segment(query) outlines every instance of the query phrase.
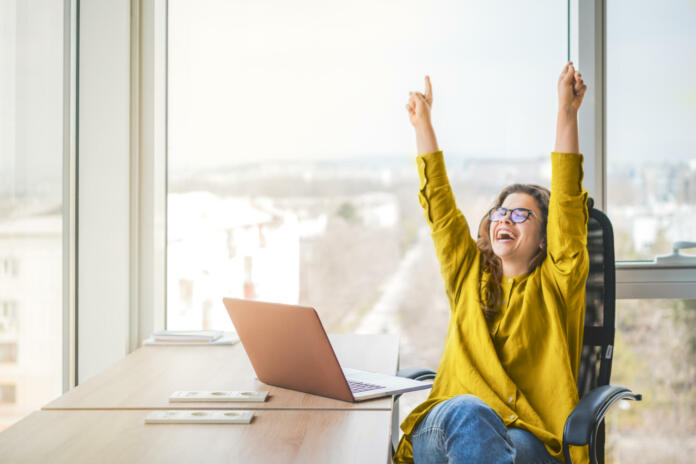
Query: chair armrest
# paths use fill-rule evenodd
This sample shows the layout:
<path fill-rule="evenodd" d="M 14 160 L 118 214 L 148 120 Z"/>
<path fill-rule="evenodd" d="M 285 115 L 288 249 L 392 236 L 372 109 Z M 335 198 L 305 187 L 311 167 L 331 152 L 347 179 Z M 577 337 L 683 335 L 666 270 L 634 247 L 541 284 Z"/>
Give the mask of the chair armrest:
<path fill-rule="evenodd" d="M 421 381 L 424 380 L 434 379 L 436 374 L 435 372 L 429 369 L 423 368 L 407 368 L 398 371 L 396 375 L 399 376 Z"/>
<path fill-rule="evenodd" d="M 596 463 L 596 437 L 597 431 L 608 409 L 618 400 L 627 399 L 638 401 L 642 400 L 642 395 L 634 393 L 627 388 L 619 386 L 605 385 L 592 390 L 578 403 L 565 422 L 563 438 L 563 450 L 566 464 L 572 464 L 569 451 L 569 445 L 583 446 L 589 444 L 590 450 L 590 459 L 592 463 Z"/>
<path fill-rule="evenodd" d="M 432 379 L 434 379 L 436 374 L 435 372 L 429 369 L 425 368 L 406 368 L 398 371 L 396 375 L 400 377 L 410 378 L 410 379 L 422 381 Z M 395 403 L 400 398 L 401 394 L 399 394 L 394 396 Z"/>

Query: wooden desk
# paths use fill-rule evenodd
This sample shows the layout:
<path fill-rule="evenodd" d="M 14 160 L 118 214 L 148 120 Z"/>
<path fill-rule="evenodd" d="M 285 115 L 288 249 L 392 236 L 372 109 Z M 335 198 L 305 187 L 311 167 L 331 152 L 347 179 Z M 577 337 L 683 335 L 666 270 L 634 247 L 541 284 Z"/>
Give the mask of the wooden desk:
<path fill-rule="evenodd" d="M 213 346 L 146 346 L 137 350 L 107 369 L 45 406 L 43 410 L 80 409 L 288 409 L 392 410 L 393 402 L 391 397 L 358 403 L 345 402 L 266 385 L 255 379 L 255 375 L 241 344 Z M 330 336 L 331 342 L 342 366 L 394 375 L 398 365 L 398 336 L 393 334 L 367 335 L 342 334 Z M 269 399 L 264 403 L 169 403 L 168 397 L 176 390 L 269 390 Z"/>
<path fill-rule="evenodd" d="M 386 463 L 388 459 L 390 436 L 391 411 L 370 411 L 256 411 L 251 425 L 153 425 L 143 423 L 148 411 L 99 411 L 71 410 L 67 411 L 37 411 L 0 434 L 0 461 L 14 463 L 148 463 L 301 463 Z"/>

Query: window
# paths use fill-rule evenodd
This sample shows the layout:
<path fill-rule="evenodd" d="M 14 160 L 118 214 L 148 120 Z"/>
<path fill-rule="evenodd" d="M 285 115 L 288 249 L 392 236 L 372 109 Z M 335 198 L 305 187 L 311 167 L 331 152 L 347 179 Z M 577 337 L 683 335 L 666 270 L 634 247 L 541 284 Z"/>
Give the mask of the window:
<path fill-rule="evenodd" d="M 18 320 L 17 301 L 6 301 L 0 301 L 0 335 L 10 334 L 17 331 L 18 327 Z"/>
<path fill-rule="evenodd" d="M 696 66 L 690 57 L 696 56 L 696 10 L 691 3 L 681 1 L 664 3 L 607 1 L 606 90 L 607 162 L 607 190 L 608 212 L 614 224 L 617 260 L 651 260 L 657 255 L 670 254 L 676 241 L 696 241 L 696 145 L 696 115 L 693 85 L 696 80 Z M 696 244 L 694 248 L 682 250 L 680 254 L 696 256 Z M 696 257 L 688 262 L 696 267 Z"/>
<path fill-rule="evenodd" d="M 0 430 L 59 395 L 62 390 L 62 268 L 63 120 L 63 58 L 64 2 L 43 2 L 16 0 L 0 1 L 0 128 L 0 293 L 2 297 L 0 309 L 0 377 L 3 383 L 0 387 Z M 25 398 L 21 405 L 14 406 L 18 398 Z"/>
<path fill-rule="evenodd" d="M 694 279 L 696 268 L 696 219 L 696 135 L 693 130 L 696 119 L 692 84 L 696 78 L 696 66 L 687 57 L 696 53 L 695 8 L 683 0 L 658 5 L 648 2 L 606 1 L 606 120 L 607 198 L 608 212 L 614 227 L 617 261 L 648 261 L 617 265 L 617 294 L 623 298 L 694 298 Z M 696 390 L 694 357 L 696 325 L 696 299 L 629 299 L 617 301 L 615 354 L 611 383 L 626 386 L 644 395 L 641 403 L 624 402 L 607 414 L 607 462 L 686 463 L 693 460 L 694 434 L 696 430 Z M 672 254 L 680 240 L 686 248 L 675 252 L 681 255 L 670 263 L 659 257 Z M 653 261 L 658 266 L 646 266 Z"/>
<path fill-rule="evenodd" d="M 609 411 L 607 419 L 607 434 L 606 457 L 608 463 L 628 462 L 653 463 L 689 463 L 693 461 L 693 448 L 696 442 L 696 365 L 693 361 L 696 357 L 696 300 L 642 300 L 621 300 L 617 302 L 614 359 L 612 367 L 612 384 L 625 386 L 643 395 L 643 400 L 637 403 L 626 401 Z"/>
<path fill-rule="evenodd" d="M 0 363 L 17 363 L 17 343 L 0 343 Z"/>
<path fill-rule="evenodd" d="M 556 79 L 567 58 L 567 2 L 441 2 L 425 5 L 418 1 L 339 3 L 169 0 L 168 25 L 168 170 L 167 327 L 232 329 L 221 299 L 226 296 L 315 306 L 328 332 L 389 330 L 402 333 L 402 364 L 438 365 L 449 311 L 438 271 L 431 242 L 417 196 L 416 145 L 405 107 L 409 90 L 422 89 L 424 74 L 431 75 L 435 97 L 433 116 L 459 205 L 475 229 L 497 192 L 513 181 L 549 184 L 549 155 L 555 139 Z M 181 279 L 192 280 L 196 297 L 190 310 L 179 289 Z M 378 307 L 383 317 L 369 317 Z"/>
<path fill-rule="evenodd" d="M 16 385 L 10 384 L 0 384 L 0 404 L 4 404 L 13 405 L 16 401 Z"/>
<path fill-rule="evenodd" d="M 12 277 L 17 276 L 18 272 L 18 264 L 17 260 L 13 257 L 5 257 L 2 261 L 2 265 L 0 268 L 0 275 Z"/>

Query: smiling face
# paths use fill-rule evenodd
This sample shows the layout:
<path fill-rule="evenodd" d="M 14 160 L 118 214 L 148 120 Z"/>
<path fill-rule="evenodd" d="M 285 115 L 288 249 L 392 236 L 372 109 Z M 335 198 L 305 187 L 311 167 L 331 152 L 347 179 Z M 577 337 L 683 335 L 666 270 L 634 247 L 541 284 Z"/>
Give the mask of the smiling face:
<path fill-rule="evenodd" d="M 526 208 L 534 212 L 525 222 L 519 223 L 512 222 L 509 212 L 503 219 L 497 222 L 491 222 L 489 231 L 492 250 L 504 262 L 529 263 L 534 255 L 538 252 L 542 243 L 542 215 L 534 198 L 529 194 L 516 192 L 507 196 L 501 205 L 509 210 L 516 208 Z"/>

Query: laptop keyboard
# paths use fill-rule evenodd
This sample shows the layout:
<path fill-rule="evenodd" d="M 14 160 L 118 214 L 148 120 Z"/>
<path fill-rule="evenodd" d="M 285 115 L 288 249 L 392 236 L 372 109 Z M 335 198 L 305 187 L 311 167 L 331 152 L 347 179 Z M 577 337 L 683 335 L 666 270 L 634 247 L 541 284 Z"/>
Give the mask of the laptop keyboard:
<path fill-rule="evenodd" d="M 366 383 L 355 381 L 348 380 L 349 387 L 353 393 L 358 393 L 373 390 L 385 388 L 384 386 L 377 385 Z"/>

